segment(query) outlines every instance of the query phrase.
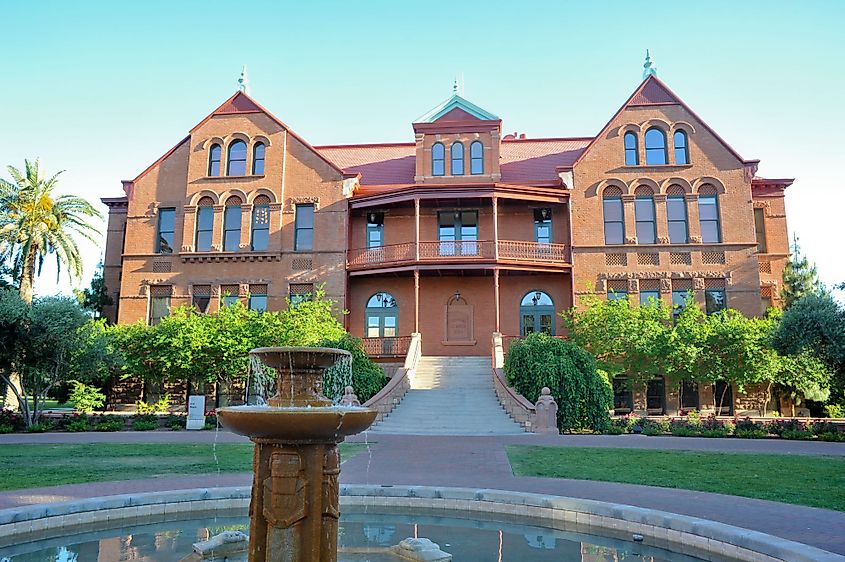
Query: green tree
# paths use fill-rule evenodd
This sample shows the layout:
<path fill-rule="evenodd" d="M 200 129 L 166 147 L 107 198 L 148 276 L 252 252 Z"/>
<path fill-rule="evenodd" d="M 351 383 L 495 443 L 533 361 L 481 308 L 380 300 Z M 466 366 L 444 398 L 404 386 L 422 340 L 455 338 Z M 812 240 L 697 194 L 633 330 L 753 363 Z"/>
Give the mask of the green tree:
<path fill-rule="evenodd" d="M 98 318 L 102 315 L 103 307 L 113 305 L 114 301 L 108 293 L 103 274 L 103 265 L 102 261 L 98 266 L 97 270 L 91 281 L 90 287 L 80 290 L 75 290 L 74 293 L 83 308 L 93 313 L 94 317 Z"/>
<path fill-rule="evenodd" d="M 791 258 L 787 263 L 782 275 L 783 285 L 781 292 L 784 309 L 788 309 L 798 300 L 806 295 L 822 292 L 822 286 L 819 280 L 815 264 L 811 265 L 806 256 L 801 253 L 797 235 L 794 235 Z"/>
<path fill-rule="evenodd" d="M 55 253 L 59 274 L 64 265 L 72 279 L 79 279 L 82 274 L 82 262 L 75 236 L 80 236 L 92 241 L 97 233 L 97 228 L 86 221 L 92 217 L 102 219 L 102 215 L 85 199 L 70 195 L 57 196 L 55 192 L 60 172 L 47 179 L 41 172 L 38 161 L 25 160 L 25 168 L 23 172 L 12 166 L 6 167 L 14 182 L 0 179 L 0 252 L 4 261 L 11 262 L 14 275 L 19 284 L 21 296 L 26 303 L 32 303 L 34 280 L 48 254 Z"/>

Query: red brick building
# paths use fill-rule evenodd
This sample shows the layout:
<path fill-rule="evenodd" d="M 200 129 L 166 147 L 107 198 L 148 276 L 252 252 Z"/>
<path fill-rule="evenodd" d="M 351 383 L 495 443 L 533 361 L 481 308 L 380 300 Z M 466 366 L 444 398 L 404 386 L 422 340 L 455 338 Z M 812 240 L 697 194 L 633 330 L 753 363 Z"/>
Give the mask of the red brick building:
<path fill-rule="evenodd" d="M 559 311 L 578 304 L 580 296 L 591 291 L 641 302 L 651 298 L 680 303 L 689 291 L 710 312 L 727 306 L 754 315 L 777 303 L 781 271 L 789 254 L 783 192 L 793 180 L 757 178 L 757 160 L 745 160 L 663 83 L 653 75 L 645 79 L 594 138 L 533 138 L 503 134 L 501 119 L 456 94 L 415 121 L 413 142 L 313 147 L 243 92 L 236 93 L 191 130 L 185 138 L 132 180 L 123 182 L 125 196 L 102 199 L 110 207 L 104 278 L 116 304 L 107 314 L 116 322 L 155 321 L 175 306 L 189 303 L 206 312 L 239 298 L 254 308 L 279 309 L 323 285 L 327 295 L 350 312 L 343 318 L 351 333 L 366 338 L 369 351 L 377 355 L 401 355 L 411 333 L 420 333 L 425 355 L 489 355 L 493 332 L 516 336 L 533 331 L 560 331 Z"/>

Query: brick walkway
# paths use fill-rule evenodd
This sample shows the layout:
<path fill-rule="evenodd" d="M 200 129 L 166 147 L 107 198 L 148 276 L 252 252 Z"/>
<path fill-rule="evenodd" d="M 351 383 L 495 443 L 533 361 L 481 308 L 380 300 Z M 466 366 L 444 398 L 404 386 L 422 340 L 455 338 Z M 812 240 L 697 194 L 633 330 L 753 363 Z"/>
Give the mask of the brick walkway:
<path fill-rule="evenodd" d="M 341 480 L 345 483 L 375 483 L 387 485 L 424 485 L 482 487 L 584 498 L 621 503 L 700 517 L 780 536 L 845 555 L 845 513 L 717 494 L 625 484 L 563 479 L 518 477 L 513 476 L 503 446 L 513 443 L 545 445 L 663 449 L 845 456 L 845 444 L 795 441 L 714 439 L 630 436 L 553 436 L 523 435 L 492 437 L 397 436 L 380 434 L 368 450 L 344 462 Z M 0 508 L 20 505 L 124 493 L 200 487 L 250 485 L 250 474 L 213 474 L 131 481 L 73 485 L 0 493 Z M 5 443 L 73 443 L 106 442 L 163 443 L 214 442 L 214 432 L 167 432 L 137 433 L 125 432 L 106 434 L 29 434 L 0 436 L 0 454 Z M 218 442 L 237 442 L 245 439 L 222 431 L 217 437 Z M 352 441 L 364 442 L 365 436 L 356 436 Z"/>

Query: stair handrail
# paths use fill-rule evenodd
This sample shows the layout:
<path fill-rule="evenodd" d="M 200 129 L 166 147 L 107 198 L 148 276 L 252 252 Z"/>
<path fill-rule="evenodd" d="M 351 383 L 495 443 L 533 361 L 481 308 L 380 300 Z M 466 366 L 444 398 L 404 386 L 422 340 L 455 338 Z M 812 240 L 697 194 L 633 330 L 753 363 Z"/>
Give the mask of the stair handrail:
<path fill-rule="evenodd" d="M 410 377 L 414 375 L 421 356 L 421 334 L 413 332 L 403 367 L 398 367 L 386 385 L 377 393 L 362 405 L 378 412 L 376 421 L 380 421 L 385 417 L 399 404 L 406 393 L 410 388 Z"/>

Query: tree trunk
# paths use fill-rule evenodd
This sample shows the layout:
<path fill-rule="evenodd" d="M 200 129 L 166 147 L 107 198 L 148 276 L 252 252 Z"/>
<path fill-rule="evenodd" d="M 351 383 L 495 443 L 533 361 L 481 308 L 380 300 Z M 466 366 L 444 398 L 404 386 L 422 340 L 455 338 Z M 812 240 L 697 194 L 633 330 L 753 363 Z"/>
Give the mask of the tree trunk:
<path fill-rule="evenodd" d="M 33 289 L 35 269 L 35 255 L 34 248 L 30 246 L 29 254 L 23 261 L 20 282 L 19 293 L 22 300 L 31 306 L 33 297 Z"/>
<path fill-rule="evenodd" d="M 6 386 L 4 408 L 16 411 L 22 411 L 21 403 L 18 398 L 22 391 L 20 376 L 18 373 L 13 372 L 9 374 Z"/>

